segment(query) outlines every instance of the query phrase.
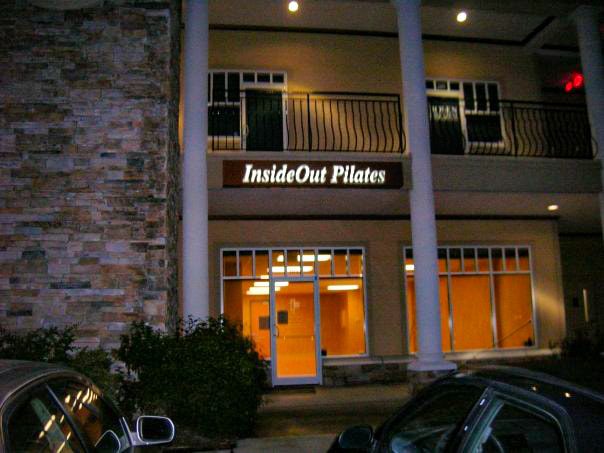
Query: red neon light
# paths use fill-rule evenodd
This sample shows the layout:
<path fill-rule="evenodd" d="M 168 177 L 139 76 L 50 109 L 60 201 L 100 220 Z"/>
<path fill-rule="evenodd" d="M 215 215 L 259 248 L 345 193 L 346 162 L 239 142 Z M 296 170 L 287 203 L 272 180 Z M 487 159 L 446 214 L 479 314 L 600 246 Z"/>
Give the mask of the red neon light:
<path fill-rule="evenodd" d="M 573 83 L 570 81 L 565 83 L 564 88 L 565 92 L 570 92 L 573 88 Z"/>
<path fill-rule="evenodd" d="M 573 88 L 578 88 L 582 87 L 584 82 L 584 78 L 582 74 L 578 73 L 572 75 L 572 84 Z"/>

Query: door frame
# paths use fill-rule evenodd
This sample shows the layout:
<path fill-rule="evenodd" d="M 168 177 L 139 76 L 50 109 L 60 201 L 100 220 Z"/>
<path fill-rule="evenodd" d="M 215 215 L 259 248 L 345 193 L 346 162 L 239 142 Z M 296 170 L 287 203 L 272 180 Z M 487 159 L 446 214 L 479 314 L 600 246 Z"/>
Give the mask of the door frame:
<path fill-rule="evenodd" d="M 319 282 L 317 275 L 305 277 L 275 276 L 271 276 L 269 282 L 269 301 L 271 349 L 271 378 L 272 386 L 285 385 L 290 385 L 313 384 L 322 385 L 323 381 L 322 377 L 322 360 L 321 349 L 320 326 Z M 277 364 L 278 360 L 277 337 L 278 332 L 276 306 L 276 297 L 275 286 L 276 282 L 305 283 L 313 283 L 314 330 L 315 342 L 316 372 L 316 376 L 310 377 L 295 377 L 281 378 L 277 377 Z"/>

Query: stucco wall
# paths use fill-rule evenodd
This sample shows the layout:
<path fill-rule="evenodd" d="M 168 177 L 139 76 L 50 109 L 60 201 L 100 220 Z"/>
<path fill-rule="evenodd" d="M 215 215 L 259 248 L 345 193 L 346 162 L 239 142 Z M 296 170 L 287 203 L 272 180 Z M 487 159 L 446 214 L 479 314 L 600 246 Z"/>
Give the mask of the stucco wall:
<path fill-rule="evenodd" d="M 260 69 L 285 70 L 288 74 L 288 89 L 292 91 L 345 91 L 397 93 L 401 92 L 401 73 L 399 59 L 398 40 L 394 38 L 318 34 L 212 30 L 210 34 L 209 65 L 210 69 Z M 501 83 L 501 96 L 507 99 L 540 100 L 541 96 L 536 62 L 530 54 L 516 48 L 469 43 L 424 41 L 426 77 L 437 77 L 497 81 Z"/>
<path fill-rule="evenodd" d="M 161 328 L 167 321 L 167 303 L 176 299 L 176 250 L 178 162 L 177 123 L 178 79 L 177 65 L 180 27 L 176 0 L 131 7 L 108 2 L 101 8 L 70 11 L 51 11 L 14 1 L 4 6 L 0 27 L 0 149 L 2 160 L 0 175 L 0 325 L 14 329 L 35 328 L 43 326 L 76 324 L 82 344 L 111 347 L 133 319 L 143 319 Z"/>
<path fill-rule="evenodd" d="M 216 315 L 220 313 L 220 247 L 329 246 L 365 246 L 367 263 L 366 270 L 369 341 L 370 355 L 398 355 L 407 353 L 407 340 L 406 317 L 402 268 L 402 248 L 411 243 L 409 221 L 329 221 L 325 220 L 275 221 L 230 221 L 210 221 L 210 276 L 211 314 Z M 547 348 L 551 343 L 558 342 L 564 335 L 565 323 L 556 225 L 554 221 L 439 221 L 437 225 L 439 241 L 443 245 L 468 244 L 503 245 L 507 244 L 530 245 L 532 249 L 534 270 L 533 283 L 537 316 L 537 330 L 538 346 Z"/>

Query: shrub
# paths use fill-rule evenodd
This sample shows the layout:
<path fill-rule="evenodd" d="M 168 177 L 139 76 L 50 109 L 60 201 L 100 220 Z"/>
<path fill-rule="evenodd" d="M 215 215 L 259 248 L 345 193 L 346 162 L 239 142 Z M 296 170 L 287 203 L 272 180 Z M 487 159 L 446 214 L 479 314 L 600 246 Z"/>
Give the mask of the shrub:
<path fill-rule="evenodd" d="M 125 363 L 127 370 L 123 387 L 123 406 L 129 402 L 144 412 L 162 412 L 171 417 L 177 425 L 193 429 L 210 438 L 229 438 L 249 435 L 253 428 L 266 380 L 265 366 L 248 338 L 243 336 L 239 327 L 228 322 L 223 318 L 211 319 L 207 321 L 190 321 L 180 324 L 177 335 L 170 335 L 157 331 L 141 323 L 133 323 L 128 335 L 124 335 L 117 356 Z"/>
<path fill-rule="evenodd" d="M 76 326 L 69 326 L 61 329 L 57 327 L 43 328 L 21 334 L 11 332 L 0 326 L 0 359 L 27 360 L 62 364 L 70 367 L 86 375 L 111 398 L 116 398 L 118 390 L 118 378 L 110 372 L 112 363 L 111 354 L 101 349 L 90 350 L 86 348 L 77 350 L 73 345 L 75 334 Z"/>

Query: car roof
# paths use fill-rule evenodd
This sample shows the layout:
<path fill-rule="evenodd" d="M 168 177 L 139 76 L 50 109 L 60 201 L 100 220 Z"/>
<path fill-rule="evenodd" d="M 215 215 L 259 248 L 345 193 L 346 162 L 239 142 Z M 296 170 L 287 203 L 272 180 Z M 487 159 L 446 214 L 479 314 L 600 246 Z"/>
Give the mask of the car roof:
<path fill-rule="evenodd" d="M 487 366 L 453 374 L 448 379 L 458 379 L 478 382 L 496 389 L 504 390 L 515 389 L 519 394 L 536 400 L 545 398 L 564 410 L 572 422 L 580 452 L 597 451 L 604 442 L 604 432 L 602 428 L 604 416 L 604 395 L 543 373 L 535 372 L 519 368 L 499 366 Z"/>
<path fill-rule="evenodd" d="M 69 368 L 56 364 L 50 364 L 41 362 L 37 362 L 14 360 L 0 360 L 0 408 L 9 397 L 19 389 L 28 384 L 46 376 L 53 375 L 75 375 L 79 376 L 79 374 Z"/>

